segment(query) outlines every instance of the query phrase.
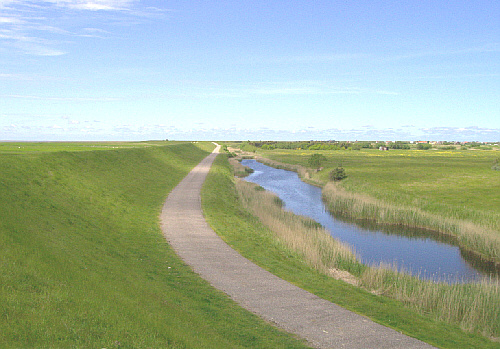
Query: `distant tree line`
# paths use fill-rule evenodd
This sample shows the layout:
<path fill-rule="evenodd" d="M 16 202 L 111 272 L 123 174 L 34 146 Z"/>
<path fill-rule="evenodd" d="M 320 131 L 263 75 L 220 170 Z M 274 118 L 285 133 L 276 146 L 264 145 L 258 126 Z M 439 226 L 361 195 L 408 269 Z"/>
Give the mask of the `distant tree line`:
<path fill-rule="evenodd" d="M 260 148 L 265 150 L 284 149 L 324 150 L 359 150 L 363 148 L 372 149 L 378 149 L 381 147 L 386 147 L 390 149 L 410 149 L 410 143 L 401 141 L 387 143 L 383 142 L 367 142 L 331 141 L 296 141 L 292 142 L 288 141 L 287 142 L 273 141 L 247 141 L 244 147 L 253 149 Z"/>

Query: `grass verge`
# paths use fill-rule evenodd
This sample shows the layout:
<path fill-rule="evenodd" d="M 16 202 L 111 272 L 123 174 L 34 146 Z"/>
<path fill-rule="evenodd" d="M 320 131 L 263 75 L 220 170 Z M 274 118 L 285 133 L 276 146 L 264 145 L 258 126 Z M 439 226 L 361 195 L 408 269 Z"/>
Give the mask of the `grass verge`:
<path fill-rule="evenodd" d="M 408 308 L 401 302 L 382 295 L 375 295 L 363 289 L 335 279 L 316 269 L 304 257 L 304 253 L 293 249 L 244 207 L 236 190 L 234 179 L 227 160 L 224 156 L 219 156 L 203 188 L 203 196 L 202 201 L 205 215 L 212 228 L 227 242 L 246 257 L 273 273 L 323 298 L 356 312 L 367 316 L 380 323 L 439 347 L 446 348 L 498 348 L 500 345 L 478 334 L 464 332 L 458 325 L 448 324 Z"/>
<path fill-rule="evenodd" d="M 249 348 L 304 348 L 303 343 L 266 323 L 237 305 L 221 292 L 215 290 L 180 260 L 165 240 L 159 228 L 159 214 L 166 195 L 214 146 L 209 143 L 196 145 L 184 143 L 161 146 L 74 152 L 58 151 L 45 144 L 47 151 L 20 154 L 2 153 L 0 159 L 0 348 L 7 348 Z"/>

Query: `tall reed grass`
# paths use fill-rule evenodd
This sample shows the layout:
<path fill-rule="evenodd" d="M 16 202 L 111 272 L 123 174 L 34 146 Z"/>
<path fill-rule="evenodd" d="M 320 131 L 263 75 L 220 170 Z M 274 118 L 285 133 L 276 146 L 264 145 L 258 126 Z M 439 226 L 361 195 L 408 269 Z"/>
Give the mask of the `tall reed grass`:
<path fill-rule="evenodd" d="M 234 170 L 234 174 L 236 177 L 240 177 L 240 178 L 248 176 L 248 175 L 254 171 L 247 167 L 242 165 L 241 162 L 234 158 L 229 158 L 229 162 L 232 166 Z"/>
<path fill-rule="evenodd" d="M 300 254 L 308 264 L 325 274 L 367 289 L 373 293 L 397 299 L 407 306 L 440 321 L 458 325 L 466 331 L 479 333 L 490 338 L 500 338 L 500 282 L 495 279 L 485 279 L 475 284 L 452 284 L 421 280 L 417 277 L 405 274 L 389 266 L 369 267 L 360 263 L 349 247 L 337 241 L 323 228 L 317 223 L 306 217 L 298 216 L 283 210 L 281 201 L 275 195 L 252 183 L 237 179 L 236 186 L 240 200 L 249 211 L 260 219 L 260 221 L 275 233 L 278 240 L 288 248 Z M 406 215 L 415 221 L 417 227 L 418 217 L 418 213 L 404 211 L 396 214 L 388 208 L 377 213 L 382 216 Z M 356 205 L 356 197 L 349 197 L 348 192 L 339 204 L 347 210 Z M 367 207 L 376 207 L 379 203 L 373 198 L 364 198 Z M 329 196 L 332 190 L 339 190 L 329 185 L 327 192 Z"/>
<path fill-rule="evenodd" d="M 490 217 L 480 217 L 483 224 L 478 224 L 463 218 L 463 212 L 450 212 L 448 218 L 420 210 L 417 205 L 413 206 L 404 206 L 392 204 L 363 194 L 350 192 L 337 183 L 321 181 L 318 177 L 314 175 L 315 170 L 308 169 L 303 166 L 295 164 L 287 164 L 261 157 L 255 156 L 258 161 L 272 167 L 294 171 L 306 182 L 323 188 L 323 199 L 329 211 L 335 214 L 339 214 L 347 218 L 365 220 L 369 220 L 379 224 L 392 224 L 431 230 L 439 234 L 447 235 L 457 239 L 458 246 L 486 261 L 500 264 L 500 233 L 497 228 L 500 222 Z"/>
<path fill-rule="evenodd" d="M 477 283 L 449 284 L 422 280 L 394 270 L 390 267 L 382 265 L 377 268 L 367 268 L 360 277 L 359 284 L 377 294 L 381 294 L 401 301 L 407 306 L 424 314 L 428 314 L 437 320 L 459 325 L 464 331 L 475 332 L 499 341 L 500 333 L 500 283 L 498 279 L 486 278 Z"/>
<path fill-rule="evenodd" d="M 239 197 L 245 207 L 262 221 L 261 222 L 274 232 L 279 240 L 290 249 L 301 254 L 309 265 L 327 274 L 334 273 L 337 268 L 359 274 L 363 266 L 358 262 L 356 257 L 350 248 L 334 239 L 321 225 L 309 218 L 295 215 L 282 209 L 282 204 L 279 198 L 257 185 L 238 179 L 236 186 Z"/>
<path fill-rule="evenodd" d="M 428 229 L 443 234 L 455 237 L 459 245 L 485 259 L 500 263 L 500 235 L 492 230 L 464 220 L 444 217 L 425 212 L 416 207 L 397 206 L 365 195 L 346 191 L 339 184 L 329 182 L 325 185 L 322 192 L 324 200 L 329 211 L 349 218 L 369 220 L 379 224 L 393 224 Z"/>

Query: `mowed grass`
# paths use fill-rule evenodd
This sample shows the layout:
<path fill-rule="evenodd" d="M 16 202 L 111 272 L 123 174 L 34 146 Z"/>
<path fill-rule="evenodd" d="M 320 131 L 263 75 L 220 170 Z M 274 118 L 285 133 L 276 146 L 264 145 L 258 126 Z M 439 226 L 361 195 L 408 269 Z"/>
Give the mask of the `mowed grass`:
<path fill-rule="evenodd" d="M 219 156 L 203 188 L 202 202 L 206 218 L 214 230 L 227 242 L 243 255 L 274 274 L 326 299 L 404 333 L 442 348 L 498 348 L 500 345 L 478 334 L 464 332 L 459 326 L 436 320 L 429 316 L 420 314 L 415 310 L 405 307 L 402 302 L 383 296 L 378 296 L 364 289 L 333 278 L 316 266 L 318 261 L 328 255 L 327 253 L 307 261 L 305 257 L 307 251 L 298 249 L 293 246 L 299 237 L 293 237 L 295 241 L 288 242 L 281 236 L 268 228 L 245 208 L 237 191 L 232 172 L 225 156 Z M 326 269 L 335 266 L 336 261 L 324 260 L 320 262 L 332 263 Z M 293 225 L 300 225 L 294 221 Z M 339 258 L 332 255 L 333 259 Z"/>
<path fill-rule="evenodd" d="M 168 193 L 213 147 L 211 143 L 198 145 L 184 144 L 99 151 L 61 152 L 46 152 L 19 154 L 0 154 L 0 348 L 236 348 L 241 347 L 284 348 L 303 348 L 304 344 L 244 310 L 192 272 L 175 254 L 162 235 L 159 226 L 159 212 Z"/>

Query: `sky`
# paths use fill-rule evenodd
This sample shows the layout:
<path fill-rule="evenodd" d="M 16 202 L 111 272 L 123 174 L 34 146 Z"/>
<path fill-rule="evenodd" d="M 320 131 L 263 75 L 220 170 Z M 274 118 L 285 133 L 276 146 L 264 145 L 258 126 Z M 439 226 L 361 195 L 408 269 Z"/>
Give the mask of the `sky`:
<path fill-rule="evenodd" d="M 91 0 L 0 0 L 0 140 L 48 141 L 83 140 L 140 140 L 163 139 L 190 140 L 405 140 L 500 141 L 500 2 L 491 0 L 325 1 L 289 1 Z"/>

